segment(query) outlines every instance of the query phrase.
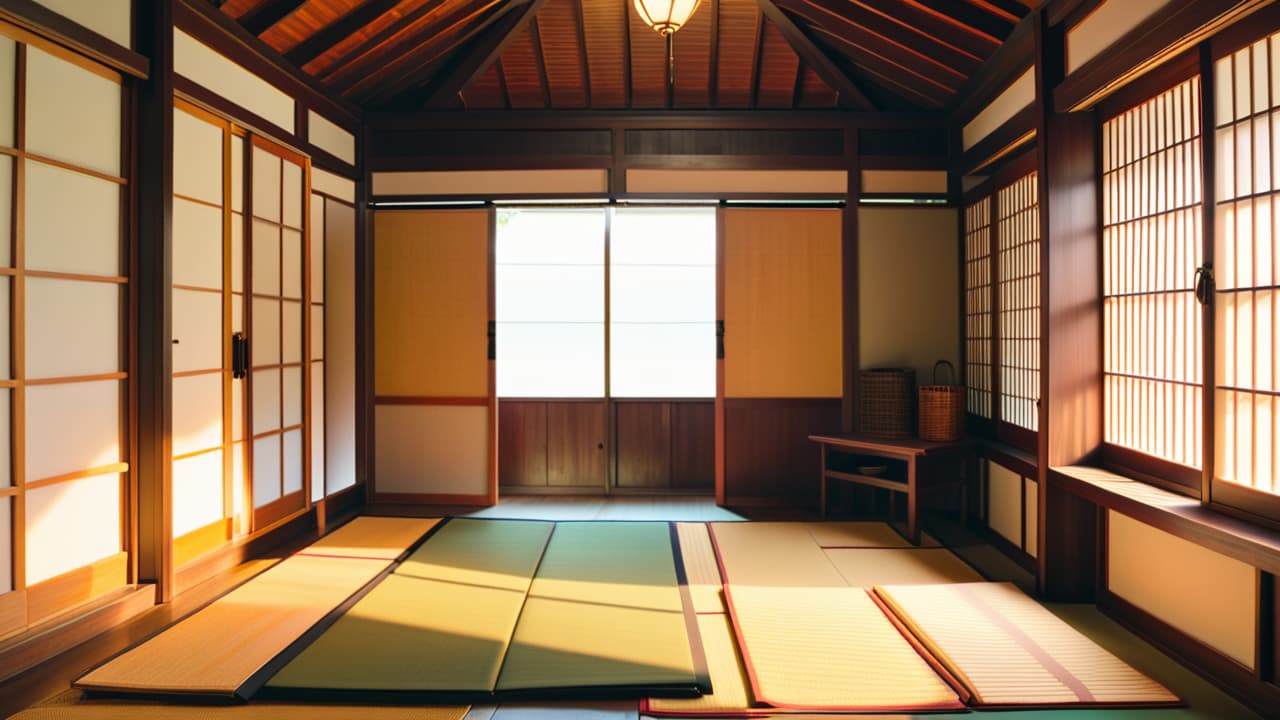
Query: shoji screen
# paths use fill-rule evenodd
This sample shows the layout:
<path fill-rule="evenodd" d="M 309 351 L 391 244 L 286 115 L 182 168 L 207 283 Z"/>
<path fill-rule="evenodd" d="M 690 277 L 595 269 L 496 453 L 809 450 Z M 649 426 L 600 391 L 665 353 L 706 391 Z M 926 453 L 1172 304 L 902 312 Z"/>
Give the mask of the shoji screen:
<path fill-rule="evenodd" d="M 376 395 L 374 496 L 430 496 L 447 501 L 485 502 L 489 497 L 492 444 L 490 405 L 491 366 L 487 351 L 487 324 L 490 316 L 491 218 L 490 210 L 439 210 L 435 211 L 377 211 L 374 216 L 375 391 Z"/>
<path fill-rule="evenodd" d="M 192 106 L 180 103 L 174 109 L 175 152 L 173 214 L 173 344 L 172 455 L 174 563 L 177 567 L 231 539 L 232 505 L 226 416 L 232 382 L 224 357 L 227 325 L 228 244 L 224 241 L 232 218 L 228 205 L 231 138 L 230 124 Z"/>
<path fill-rule="evenodd" d="M 310 499 L 314 502 L 322 499 L 325 495 L 325 399 L 324 334 L 325 308 L 324 280 L 325 260 L 324 244 L 326 229 L 324 196 L 312 193 L 310 211 L 310 296 L 308 306 L 311 345 L 309 354 L 311 394 L 310 417 L 311 476 Z"/>
<path fill-rule="evenodd" d="M 992 419 L 992 368 L 993 358 L 992 345 L 993 333 L 991 313 L 992 296 L 991 257 L 991 199 L 988 195 L 969 205 L 965 212 L 965 320 L 967 411 L 983 418 Z"/>
<path fill-rule="evenodd" d="M 1037 173 L 1030 173 L 998 189 L 996 194 L 997 300 L 999 351 L 1000 420 L 1034 432 L 1038 427 L 1040 344 L 1040 229 L 1038 205 Z"/>
<path fill-rule="evenodd" d="M 123 95 L 120 77 L 66 51 L 0 39 L 0 263 L 0 491 L 0 591 L 20 591 L 0 594 L 0 627 L 37 620 L 127 582 L 127 482 L 128 358 L 124 319 L 128 305 L 128 249 L 123 237 L 126 184 L 122 159 Z"/>
<path fill-rule="evenodd" d="M 255 527 L 261 527 L 306 505 L 303 494 L 306 472 L 304 425 L 307 368 L 305 363 L 304 328 L 306 253 L 304 220 L 308 196 L 305 160 L 288 151 L 254 137 L 250 154 L 251 252 L 248 260 L 250 303 L 249 315 L 251 420 L 253 437 L 251 466 Z"/>

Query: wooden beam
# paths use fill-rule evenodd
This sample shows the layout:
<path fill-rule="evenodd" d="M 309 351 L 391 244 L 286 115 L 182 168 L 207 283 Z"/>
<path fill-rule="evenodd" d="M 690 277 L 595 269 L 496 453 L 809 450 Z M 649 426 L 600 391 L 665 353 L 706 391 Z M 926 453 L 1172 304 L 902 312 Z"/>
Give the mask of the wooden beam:
<path fill-rule="evenodd" d="M 916 3 L 965 25 L 999 40 L 1003 40 L 1017 23 L 1000 14 L 995 13 L 988 9 L 953 0 L 910 0 Z"/>
<path fill-rule="evenodd" d="M 954 122 L 962 126 L 973 118 L 1035 62 L 1035 28 L 1042 21 L 1039 12 L 1031 14 L 1018 25 L 995 53 L 991 54 L 983 64 L 959 90 L 950 105 Z"/>
<path fill-rule="evenodd" d="M 371 0 L 349 12 L 284 54 L 286 60 L 300 67 L 323 54 L 333 47 L 393 8 L 400 0 Z"/>
<path fill-rule="evenodd" d="M 1013 23 L 1019 21 L 1030 12 L 1030 8 L 1016 0 L 968 0 L 972 4 L 980 7 L 985 6 L 992 8 L 1002 14 Z"/>
<path fill-rule="evenodd" d="M 982 63 L 981 57 L 956 48 L 897 18 L 896 14 L 884 15 L 857 4 L 840 0 L 788 0 L 787 7 L 795 13 L 812 21 L 815 26 L 823 27 L 839 35 L 839 27 L 848 26 L 861 27 L 868 31 L 910 46 L 923 42 L 927 47 L 921 49 L 938 61 L 945 63 L 967 74 L 975 72 Z M 832 26 L 831 20 L 835 20 L 844 25 Z"/>
<path fill-rule="evenodd" d="M 917 5 L 896 0 L 860 0 L 861 4 L 908 24 L 917 30 L 930 36 L 937 42 L 950 46 L 973 56 L 975 60 L 982 61 L 999 47 L 1000 41 Z"/>
<path fill-rule="evenodd" d="M 121 46 L 96 32 L 68 19 L 33 0 L 5 0 L 0 5 L 0 18 L 55 42 L 73 48 L 89 57 L 126 74 L 143 79 L 148 78 L 149 66 L 147 57 L 128 48 Z"/>
<path fill-rule="evenodd" d="M 480 76 L 497 60 L 513 38 L 531 21 L 546 0 L 532 0 L 520 8 L 506 14 L 472 42 L 472 46 L 467 52 L 458 54 L 445 70 L 424 89 L 425 100 L 422 106 L 426 108 L 446 106 L 454 100 L 475 78 Z"/>
<path fill-rule="evenodd" d="M 819 33 L 825 35 L 835 42 L 837 47 L 841 45 L 855 47 L 876 55 L 918 77 L 923 81 L 947 88 L 950 92 L 954 92 L 968 80 L 967 75 L 909 47 L 888 38 L 855 27 L 849 29 L 849 35 L 839 35 L 820 29 Z"/>
<path fill-rule="evenodd" d="M 290 15 L 307 2 L 305 0 L 267 0 L 241 16 L 238 21 L 248 32 L 256 36 L 260 36 L 272 27 Z"/>
<path fill-rule="evenodd" d="M 771 0 L 757 0 L 761 12 L 782 34 L 805 65 L 811 66 L 819 76 L 838 93 L 838 102 L 842 105 L 861 110 L 874 110 L 875 106 L 852 80 Z"/>

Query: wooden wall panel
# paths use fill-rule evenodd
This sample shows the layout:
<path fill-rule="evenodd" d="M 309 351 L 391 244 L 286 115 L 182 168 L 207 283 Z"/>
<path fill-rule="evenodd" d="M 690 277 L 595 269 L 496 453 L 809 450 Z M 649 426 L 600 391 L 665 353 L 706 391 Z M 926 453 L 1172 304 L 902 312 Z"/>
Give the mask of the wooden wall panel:
<path fill-rule="evenodd" d="M 841 426 L 841 400 L 730 399 L 725 402 L 725 490 L 727 504 L 769 498 L 780 504 L 815 508 L 818 503 L 819 448 L 807 438 L 811 434 L 839 431 Z"/>
<path fill-rule="evenodd" d="M 616 485 L 623 488 L 665 488 L 670 486 L 672 474 L 672 408 L 669 402 L 624 402 L 615 404 L 615 422 L 614 426 L 617 464 Z"/>
<path fill-rule="evenodd" d="M 715 407 L 713 401 L 701 402 L 676 402 L 672 406 L 671 488 L 709 491 L 714 489 L 715 457 Z"/>
<path fill-rule="evenodd" d="M 604 402 L 547 402 L 547 482 L 548 486 L 604 487 L 606 467 Z"/>
<path fill-rule="evenodd" d="M 503 487 L 545 487 L 547 483 L 547 403 L 543 401 L 513 401 L 501 400 L 499 404 L 498 431 L 498 484 Z"/>

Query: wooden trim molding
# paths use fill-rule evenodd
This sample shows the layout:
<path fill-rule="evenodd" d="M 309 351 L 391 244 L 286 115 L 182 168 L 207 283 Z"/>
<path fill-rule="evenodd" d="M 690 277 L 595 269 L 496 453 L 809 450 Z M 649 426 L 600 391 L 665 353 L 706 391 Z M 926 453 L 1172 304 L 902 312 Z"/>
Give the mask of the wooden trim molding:
<path fill-rule="evenodd" d="M 30 586 L 27 590 L 28 608 L 28 622 L 36 622 L 89 601 L 110 591 L 124 586 L 128 579 L 128 553 L 120 552 L 96 562 Z"/>
<path fill-rule="evenodd" d="M 379 405 L 441 406 L 489 406 L 490 398 L 486 396 L 482 397 L 448 396 L 380 396 L 374 397 L 374 404 Z"/>
<path fill-rule="evenodd" d="M 27 625 L 27 599 L 25 590 L 14 590 L 0 595 L 0 637 L 22 628 Z M 0 658 L 4 657 L 0 653 Z"/>
<path fill-rule="evenodd" d="M 228 518 L 223 518 L 174 539 L 173 558 L 174 566 L 180 568 L 195 559 L 226 544 L 231 535 L 232 520 Z"/>
<path fill-rule="evenodd" d="M 150 61 L 142 54 L 119 44 L 59 14 L 32 0 L 6 0 L 0 7 L 0 18 L 13 23 L 51 41 L 66 47 L 131 76 L 141 79 L 149 79 Z"/>
<path fill-rule="evenodd" d="M 464 494 L 434 493 L 379 493 L 375 492 L 371 499 L 370 503 L 442 505 L 463 505 L 486 506 L 491 505 L 490 493 Z"/>

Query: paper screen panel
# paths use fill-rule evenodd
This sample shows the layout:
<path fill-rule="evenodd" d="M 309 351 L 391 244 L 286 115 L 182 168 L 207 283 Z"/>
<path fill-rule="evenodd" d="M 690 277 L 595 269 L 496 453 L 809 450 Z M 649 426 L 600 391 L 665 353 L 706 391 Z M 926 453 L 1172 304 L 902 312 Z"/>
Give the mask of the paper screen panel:
<path fill-rule="evenodd" d="M 13 581 L 12 532 L 12 500 L 7 497 L 0 497 L 0 593 L 6 593 L 12 590 L 14 585 Z"/>
<path fill-rule="evenodd" d="M 216 205 L 223 205 L 223 128 L 176 107 L 174 113 L 174 137 L 173 190 L 174 194 Z"/>
<path fill-rule="evenodd" d="M 992 310 L 991 199 L 989 195 L 965 207 L 965 220 L 965 381 L 967 388 L 966 411 L 985 418 L 992 418 Z"/>
<path fill-rule="evenodd" d="M 281 186 L 282 160 L 277 156 L 259 147 L 253 147 L 252 152 L 252 193 L 254 216 L 278 224 L 281 219 Z"/>
<path fill-rule="evenodd" d="M 281 384 L 281 369 L 268 369 L 266 370 L 255 370 L 251 372 L 253 405 L 252 424 L 254 433 L 258 434 L 278 430 L 282 427 Z"/>
<path fill-rule="evenodd" d="M 222 421 L 223 399 L 222 394 L 223 386 L 221 373 L 196 375 L 173 378 L 173 406 L 172 439 L 173 455 L 178 456 L 210 449 L 222 445 L 223 426 Z"/>
<path fill-rule="evenodd" d="M 282 421 L 284 427 L 291 427 L 302 423 L 303 397 L 302 387 L 303 377 L 302 367 L 287 367 L 282 369 L 282 410 L 283 414 Z"/>
<path fill-rule="evenodd" d="M 302 254 L 302 236 L 298 231 L 286 228 L 282 231 L 281 240 L 281 271 L 282 283 L 281 294 L 285 297 L 295 299 L 302 299 L 302 277 L 303 273 Z"/>
<path fill-rule="evenodd" d="M 264 366 L 280 364 L 281 332 L 280 301 L 259 297 L 253 297 L 252 302 L 252 321 L 253 333 L 250 339 L 252 366 Z"/>
<path fill-rule="evenodd" d="M 327 200 L 324 249 L 326 273 L 325 300 L 325 414 L 326 492 L 330 494 L 354 485 L 356 481 L 355 442 L 355 282 L 354 271 L 355 211 L 351 206 Z"/>
<path fill-rule="evenodd" d="M 843 390 L 841 211 L 822 209 L 732 209 L 724 211 L 725 277 L 725 395 L 731 397 L 841 397 Z"/>
<path fill-rule="evenodd" d="M 106 180 L 27 159 L 25 163 L 25 248 L 27 269 L 109 276 L 119 276 L 121 272 L 120 232 L 121 186 Z M 68 198 L 74 198 L 74 211 L 69 211 Z"/>
<path fill-rule="evenodd" d="M 303 171 L 301 166 L 289 161 L 283 161 L 281 184 L 282 194 L 281 201 L 282 223 L 290 227 L 302 228 L 303 206 Z"/>
<path fill-rule="evenodd" d="M 222 365 L 222 340 L 223 306 L 221 293 L 190 290 L 175 288 L 173 294 L 172 325 L 173 329 L 172 366 L 175 373 L 196 370 L 219 369 Z"/>
<path fill-rule="evenodd" d="M 109 380 L 51 385 L 27 386 L 26 391 L 26 435 L 25 442 L 26 478 L 28 482 L 121 462 L 121 381 Z M 67 423 L 69 418 L 75 418 L 74 424 Z"/>
<path fill-rule="evenodd" d="M 302 306 L 299 302 L 286 300 L 281 303 L 281 362 L 287 364 L 303 362 L 303 349 L 302 337 L 303 333 Z"/>
<path fill-rule="evenodd" d="M 40 331 L 26 333 L 26 373 L 29 378 L 56 378 L 116 372 L 120 370 L 120 318 L 121 286 L 111 283 L 85 282 L 31 277 L 26 279 L 26 327 Z"/>
<path fill-rule="evenodd" d="M 121 552 L 121 507 L 120 474 L 105 474 L 33 489 L 26 492 L 26 581 L 31 585 Z"/>
<path fill-rule="evenodd" d="M 311 378 L 311 410 L 310 421 L 311 443 L 311 499 L 316 502 L 325 496 L 326 478 L 325 453 L 325 430 L 324 363 L 313 363 Z"/>
<path fill-rule="evenodd" d="M 309 242 L 310 246 L 310 289 L 312 302 L 323 303 L 325 298 L 326 222 L 326 199 L 321 195 L 312 193 L 310 208 Z"/>
<path fill-rule="evenodd" d="M 12 440 L 11 429 L 12 391 L 7 388 L 0 388 L 0 488 L 13 486 L 12 467 Z"/>
<path fill-rule="evenodd" d="M 121 107 L 122 89 L 120 83 L 48 53 L 35 46 L 27 45 L 26 57 L 25 140 L 28 152 L 114 176 L 121 175 L 122 112 Z"/>
<path fill-rule="evenodd" d="M 294 131 L 295 117 L 295 103 L 293 99 L 269 83 L 200 42 L 184 31 L 176 30 L 174 34 L 174 67 L 175 71 L 239 105 L 252 111 L 269 122 L 289 132 Z"/>
<path fill-rule="evenodd" d="M 15 161 L 10 155 L 0 155 L 0 265 L 7 267 L 12 265 L 12 251 L 14 198 L 13 197 Z"/>
<path fill-rule="evenodd" d="M 277 226 L 265 221 L 255 218 L 253 225 L 252 248 L 252 291 L 256 294 L 276 296 L 280 295 L 281 245 L 281 232 Z"/>
<path fill-rule="evenodd" d="M 376 484 L 378 493 L 426 493 L 481 494 L 488 492 L 489 476 L 488 464 L 489 450 L 488 408 L 481 406 L 410 406 L 384 405 L 376 408 Z"/>
<path fill-rule="evenodd" d="M 3 275 L 0 279 L 0 379 L 8 379 L 12 377 L 11 359 L 11 297 L 12 279 Z"/>
<path fill-rule="evenodd" d="M 283 433 L 282 466 L 282 485 L 284 494 L 290 494 L 302 490 L 304 473 L 303 456 L 303 440 L 301 430 L 294 429 Z"/>
<path fill-rule="evenodd" d="M 260 508 L 281 497 L 282 479 L 281 434 L 273 434 L 253 440 L 253 499 L 255 508 Z"/>
<path fill-rule="evenodd" d="M 380 395 L 458 396 L 481 397 L 489 395 L 486 327 L 488 320 L 488 250 L 489 220 L 487 211 L 459 211 L 374 212 L 375 278 L 375 392 Z"/>
<path fill-rule="evenodd" d="M 17 44 L 13 39 L 5 36 L 0 36 L 0 145 L 7 147 L 15 147 L 15 125 L 17 100 L 16 91 L 16 66 Z"/>
<path fill-rule="evenodd" d="M 223 517 L 223 454 L 220 449 L 174 461 L 172 469 L 173 481 L 173 534 L 175 538 L 206 526 Z"/>
<path fill-rule="evenodd" d="M 311 327 L 310 360 L 317 361 L 325 358 L 325 311 L 323 305 L 313 304 L 310 311 L 311 315 Z"/>
<path fill-rule="evenodd" d="M 173 280 L 174 284 L 221 290 L 223 285 L 223 255 L 222 214 L 220 209 L 175 196 L 173 207 Z"/>
<path fill-rule="evenodd" d="M 96 0 L 89 2 L 82 0 L 35 0 L 40 4 L 126 48 L 132 48 L 132 22 L 133 16 L 131 0 Z"/>

